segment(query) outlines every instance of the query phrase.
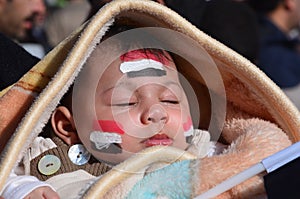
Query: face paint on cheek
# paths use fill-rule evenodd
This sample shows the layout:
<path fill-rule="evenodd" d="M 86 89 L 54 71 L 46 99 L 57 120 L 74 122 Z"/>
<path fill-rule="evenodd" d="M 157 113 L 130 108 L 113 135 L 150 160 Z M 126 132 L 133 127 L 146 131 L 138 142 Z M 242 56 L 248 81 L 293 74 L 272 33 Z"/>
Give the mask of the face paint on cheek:
<path fill-rule="evenodd" d="M 188 117 L 187 120 L 187 122 L 183 124 L 184 134 L 184 135 L 186 138 L 187 143 L 191 143 L 191 142 L 193 135 L 194 130 L 191 117 Z"/>
<path fill-rule="evenodd" d="M 108 120 L 99 120 L 97 121 L 98 125 L 93 128 L 97 130 L 93 131 L 90 135 L 90 140 L 94 149 L 105 153 L 114 153 L 112 154 L 120 153 L 123 151 L 122 150 L 118 144 L 122 143 L 122 140 L 121 135 L 125 133 L 117 122 Z M 102 130 L 100 131 L 96 131 L 98 130 Z M 99 128 L 100 125 L 100 129 Z"/>
<path fill-rule="evenodd" d="M 184 134 L 185 138 L 186 137 L 193 135 L 193 126 L 191 117 L 188 117 L 187 120 L 187 122 L 183 124 Z"/>
<path fill-rule="evenodd" d="M 122 125 L 119 123 L 115 121 L 109 120 L 98 120 L 98 123 L 100 127 L 103 132 L 110 132 L 117 133 L 123 135 L 125 133 L 122 128 Z"/>
<path fill-rule="evenodd" d="M 94 145 L 95 149 L 100 150 L 98 151 L 106 152 L 110 151 L 111 154 L 112 152 L 117 153 L 116 150 L 114 150 L 112 150 L 112 149 L 113 145 L 114 147 L 116 149 L 115 147 L 119 147 L 113 144 L 119 143 L 118 144 L 122 143 L 122 139 L 120 135 L 115 133 L 110 133 L 95 131 L 93 131 L 90 135 L 90 140 Z M 118 152 L 119 151 L 121 150 L 117 150 Z"/>

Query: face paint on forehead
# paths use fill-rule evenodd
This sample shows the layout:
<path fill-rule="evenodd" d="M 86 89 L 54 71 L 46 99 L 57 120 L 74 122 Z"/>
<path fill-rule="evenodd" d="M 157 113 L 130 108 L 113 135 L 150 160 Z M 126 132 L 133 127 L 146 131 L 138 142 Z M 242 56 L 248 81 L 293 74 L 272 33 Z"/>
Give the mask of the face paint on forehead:
<path fill-rule="evenodd" d="M 163 55 L 159 57 L 148 51 L 145 52 L 140 50 L 134 50 L 136 51 L 131 51 L 121 56 L 120 58 L 122 62 L 120 66 L 120 70 L 121 72 L 126 74 L 130 78 L 146 76 L 157 76 L 157 77 L 166 75 L 166 72 L 164 68 L 166 66 L 170 63 L 168 59 Z"/>
<path fill-rule="evenodd" d="M 169 65 L 170 61 L 169 60 L 165 55 L 161 53 L 158 55 L 156 55 L 149 50 L 132 50 L 134 51 L 130 51 L 120 56 L 121 61 L 126 62 L 136 60 L 145 59 L 149 59 L 162 63 L 164 65 Z"/>

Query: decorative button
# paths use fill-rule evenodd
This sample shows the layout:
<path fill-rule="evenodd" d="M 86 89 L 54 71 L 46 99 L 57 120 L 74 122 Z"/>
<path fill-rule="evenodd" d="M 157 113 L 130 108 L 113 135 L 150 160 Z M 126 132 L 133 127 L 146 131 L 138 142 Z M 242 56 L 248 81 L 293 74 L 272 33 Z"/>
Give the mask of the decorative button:
<path fill-rule="evenodd" d="M 85 145 L 80 144 L 76 144 L 76 145 L 71 146 L 68 152 L 68 156 L 71 161 L 76 165 L 82 165 L 86 164 L 89 160 L 91 156 L 91 155 L 84 146 Z"/>
<path fill-rule="evenodd" d="M 60 160 L 57 156 L 53 155 L 44 155 L 46 156 L 42 157 L 38 163 L 38 168 L 39 172 L 45 175 L 51 175 L 57 172 L 61 166 L 61 162 Z"/>

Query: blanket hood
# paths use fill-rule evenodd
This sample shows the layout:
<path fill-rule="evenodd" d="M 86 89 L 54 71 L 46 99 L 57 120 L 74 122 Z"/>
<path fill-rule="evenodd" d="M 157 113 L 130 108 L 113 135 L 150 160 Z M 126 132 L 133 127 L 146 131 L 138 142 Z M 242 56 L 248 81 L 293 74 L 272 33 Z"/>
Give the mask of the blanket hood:
<path fill-rule="evenodd" d="M 175 55 L 174 59 L 179 71 L 188 82 L 199 103 L 199 117 L 199 121 L 194 121 L 200 128 L 209 130 L 213 132 L 222 129 L 222 123 L 233 118 L 244 117 L 257 117 L 275 123 L 284 130 L 293 142 L 300 140 L 300 135 L 298 131 L 300 124 L 300 116 L 298 111 L 281 90 L 261 71 L 254 65 L 240 55 L 204 33 L 176 13 L 166 7 L 152 1 L 144 0 L 115 0 L 104 7 L 92 18 L 62 42 L 48 54 L 15 84 L 1 92 L 0 107 L 1 112 L 0 125 L 1 146 L 0 179 L 0 187 L 2 187 L 11 170 L 30 143 L 42 130 L 49 119 L 52 112 L 80 72 L 86 60 L 100 40 L 114 23 L 125 23 L 133 24 L 137 27 L 144 28 L 161 40 L 166 42 Z M 205 64 L 198 68 L 193 64 L 198 61 Z M 206 75 L 212 78 L 207 80 Z M 180 42 L 183 37 L 185 42 Z"/>

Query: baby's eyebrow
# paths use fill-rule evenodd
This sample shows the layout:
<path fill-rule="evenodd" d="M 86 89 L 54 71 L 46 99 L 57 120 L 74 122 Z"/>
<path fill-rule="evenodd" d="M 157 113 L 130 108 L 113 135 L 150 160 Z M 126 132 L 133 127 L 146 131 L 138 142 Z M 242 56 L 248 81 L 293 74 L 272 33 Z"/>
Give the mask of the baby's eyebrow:
<path fill-rule="evenodd" d="M 169 82 L 165 82 L 164 86 L 168 89 L 173 93 L 177 95 L 178 94 L 182 95 L 182 93 L 186 93 L 185 92 L 182 86 L 179 82 L 173 81 L 167 81 Z"/>
<path fill-rule="evenodd" d="M 105 94 L 107 94 L 105 93 L 111 92 L 115 89 L 117 88 L 121 88 L 128 89 L 130 91 L 136 90 L 137 86 L 136 82 L 127 81 L 125 82 L 120 82 L 106 89 L 102 92 L 100 93 Z M 157 83 L 155 84 L 161 85 L 167 88 L 170 86 L 175 86 L 179 89 L 181 90 L 182 88 L 180 84 L 181 83 L 179 83 L 175 81 L 169 80 L 171 81 L 167 81 L 162 83 Z"/>
<path fill-rule="evenodd" d="M 112 91 L 113 89 L 122 87 L 127 88 L 130 90 L 134 89 L 135 87 L 136 89 L 136 84 L 132 82 L 123 82 L 125 81 L 121 82 L 123 81 L 119 82 L 118 83 L 111 86 L 106 89 L 103 89 L 105 90 L 101 93 L 106 93 Z"/>
<path fill-rule="evenodd" d="M 180 84 L 181 83 L 179 83 L 175 81 L 169 81 L 164 84 L 167 86 L 169 86 L 174 85 L 181 89 L 182 88 Z"/>

